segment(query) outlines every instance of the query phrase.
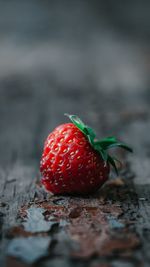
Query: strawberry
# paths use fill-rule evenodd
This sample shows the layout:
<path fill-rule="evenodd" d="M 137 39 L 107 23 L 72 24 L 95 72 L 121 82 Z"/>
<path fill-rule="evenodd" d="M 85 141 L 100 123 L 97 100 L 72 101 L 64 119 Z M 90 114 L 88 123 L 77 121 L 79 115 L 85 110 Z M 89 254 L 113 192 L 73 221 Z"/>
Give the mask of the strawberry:
<path fill-rule="evenodd" d="M 66 123 L 59 126 L 51 133 L 50 133 L 45 142 L 42 157 L 40 164 L 40 170 L 43 176 L 42 183 L 47 190 L 55 194 L 73 193 L 84 194 L 92 192 L 98 190 L 104 183 L 108 179 L 110 170 L 110 164 L 114 167 L 117 173 L 116 163 L 115 165 L 115 159 L 108 154 L 107 150 L 113 147 L 121 147 L 131 152 L 133 150 L 123 143 L 118 142 L 115 137 L 108 137 L 101 140 L 97 140 L 94 133 L 93 129 L 84 124 L 76 115 L 71 115 L 65 114 L 70 118 L 73 123 Z"/>

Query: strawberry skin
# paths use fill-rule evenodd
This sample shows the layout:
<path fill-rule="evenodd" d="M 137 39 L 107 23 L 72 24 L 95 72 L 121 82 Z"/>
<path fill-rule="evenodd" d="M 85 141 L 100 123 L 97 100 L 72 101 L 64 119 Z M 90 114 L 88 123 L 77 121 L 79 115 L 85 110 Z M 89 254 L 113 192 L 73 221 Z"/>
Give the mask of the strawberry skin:
<path fill-rule="evenodd" d="M 50 191 L 55 194 L 68 193 L 89 193 L 96 190 L 107 180 L 109 172 L 109 168 L 108 164 L 105 164 L 98 152 L 94 150 L 88 141 L 83 133 L 72 123 L 68 123 L 60 126 L 55 129 L 48 137 L 45 143 L 44 150 L 42 157 L 40 168 L 41 172 L 43 176 L 42 181 L 48 191 Z"/>
<path fill-rule="evenodd" d="M 74 123 L 66 123 L 59 126 L 51 133 L 50 133 L 45 142 L 42 157 L 40 164 L 40 169 L 42 176 L 42 183 L 47 190 L 55 194 L 85 194 L 93 192 L 99 189 L 108 178 L 110 170 L 110 163 L 116 168 L 115 164 L 112 158 L 106 154 L 106 149 L 108 149 L 108 138 L 103 140 L 99 146 L 98 141 L 94 142 L 95 134 L 90 127 L 86 127 L 83 123 L 79 118 L 74 115 L 68 115 L 73 122 Z M 117 143 L 115 138 L 115 144 L 123 145 L 125 149 L 125 144 Z M 114 142 L 109 142 L 109 146 L 114 144 Z M 107 156 L 107 159 L 104 157 Z"/>

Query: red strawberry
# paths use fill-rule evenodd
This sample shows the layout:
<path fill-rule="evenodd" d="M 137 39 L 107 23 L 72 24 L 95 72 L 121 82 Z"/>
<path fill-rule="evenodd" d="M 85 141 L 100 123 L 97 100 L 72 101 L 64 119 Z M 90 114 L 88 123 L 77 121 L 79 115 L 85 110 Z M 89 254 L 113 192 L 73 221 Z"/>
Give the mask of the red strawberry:
<path fill-rule="evenodd" d="M 108 137 L 101 140 L 96 140 L 94 131 L 89 127 L 84 124 L 77 116 L 73 115 L 68 115 L 72 122 L 60 125 L 48 136 L 45 143 L 41 161 L 40 166 L 40 170 L 43 176 L 42 181 L 43 184 L 47 190 L 55 194 L 70 193 L 78 193 L 83 194 L 92 192 L 98 190 L 107 179 L 108 179 L 110 170 L 110 164 L 117 170 L 114 159 L 107 153 L 107 149 L 111 148 L 115 146 L 119 146 L 131 152 L 132 151 L 129 147 L 122 143 L 118 143 L 115 137 Z"/>

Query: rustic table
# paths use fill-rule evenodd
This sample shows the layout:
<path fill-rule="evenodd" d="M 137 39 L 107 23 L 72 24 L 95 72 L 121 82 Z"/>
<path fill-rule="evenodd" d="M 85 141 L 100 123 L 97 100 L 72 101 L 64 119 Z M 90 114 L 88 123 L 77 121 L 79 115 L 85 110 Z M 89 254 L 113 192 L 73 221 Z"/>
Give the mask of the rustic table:
<path fill-rule="evenodd" d="M 1 125 L 0 142 L 1 152 L 0 185 L 1 211 L 0 215 L 1 227 L 1 266 L 28 266 L 32 264 L 36 266 L 86 266 L 123 266 L 142 266 L 149 262 L 149 217 L 150 213 L 149 156 L 150 143 L 149 138 L 149 91 L 137 92 L 124 91 L 108 92 L 100 91 L 94 86 L 80 90 L 76 89 L 57 88 L 49 90 L 51 84 L 47 85 L 44 89 L 32 88 L 32 82 L 24 85 L 21 79 L 14 77 L 13 86 L 10 91 L 9 81 L 0 85 L 4 89 L 0 99 L 0 116 Z M 85 121 L 95 127 L 99 135 L 114 134 L 131 144 L 134 149 L 134 155 L 119 154 L 125 163 L 117 179 L 111 179 L 97 194 L 85 197 L 51 196 L 43 191 L 39 183 L 39 163 L 44 138 L 53 127 L 67 119 L 62 115 L 65 111 L 81 114 Z"/>

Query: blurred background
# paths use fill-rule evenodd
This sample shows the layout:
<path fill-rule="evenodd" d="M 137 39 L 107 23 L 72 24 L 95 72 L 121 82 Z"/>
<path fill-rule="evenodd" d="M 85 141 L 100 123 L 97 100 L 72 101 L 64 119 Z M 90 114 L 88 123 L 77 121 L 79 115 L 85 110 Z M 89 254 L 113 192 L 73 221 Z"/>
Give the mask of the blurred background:
<path fill-rule="evenodd" d="M 78 0 L 74 1 L 70 0 L 42 0 L 28 0 L 24 1 L 18 0 L 0 0 L 0 128 L 0 149 L 4 152 L 1 156 L 1 164 L 6 164 L 19 160 L 27 163 L 33 160 L 38 163 L 40 157 L 44 139 L 47 135 L 57 124 L 66 120 L 63 115 L 64 112 L 76 113 L 86 120 L 104 134 L 116 132 L 118 128 L 111 127 L 118 123 L 112 115 L 113 112 L 125 112 L 133 109 L 142 113 L 149 109 L 149 90 L 150 78 L 149 74 L 150 60 L 150 2 L 146 0 L 115 1 L 111 0 L 94 0 L 90 1 Z M 142 97 L 145 91 L 146 100 Z"/>

